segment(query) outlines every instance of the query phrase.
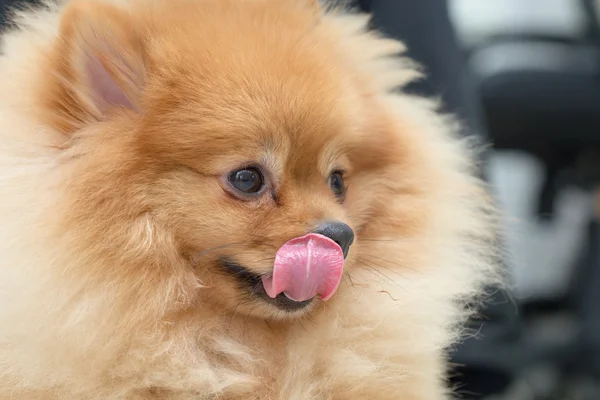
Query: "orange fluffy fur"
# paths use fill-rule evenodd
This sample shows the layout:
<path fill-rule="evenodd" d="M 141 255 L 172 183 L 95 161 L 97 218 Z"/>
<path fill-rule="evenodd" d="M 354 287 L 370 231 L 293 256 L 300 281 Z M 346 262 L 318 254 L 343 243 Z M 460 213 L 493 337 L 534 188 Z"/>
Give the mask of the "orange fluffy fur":
<path fill-rule="evenodd" d="M 460 338 L 460 324 L 468 313 L 467 305 L 494 276 L 495 213 L 474 171 L 470 147 L 457 137 L 454 120 L 438 113 L 434 102 L 391 91 L 418 76 L 411 64 L 397 57 L 403 46 L 366 31 L 367 17 L 322 9 L 310 0 L 81 0 L 53 4 L 17 15 L 18 28 L 4 35 L 0 65 L 0 399 L 35 400 L 364 399 L 438 400 L 451 396 L 445 388 L 446 348 Z M 234 257 L 257 273 L 268 273 L 277 248 L 324 218 L 344 220 L 356 233 L 339 290 L 329 302 L 317 301 L 303 312 L 287 314 L 248 296 L 216 265 L 220 256 Z M 223 190 L 217 175 L 257 158 L 267 163 L 277 183 L 277 194 L 251 203 L 234 199 Z M 93 98 L 82 59 L 94 54 L 132 103 L 130 108 L 103 107 Z M 335 201 L 325 181 L 328 171 L 340 164 L 347 172 L 348 191 L 344 204 Z"/>

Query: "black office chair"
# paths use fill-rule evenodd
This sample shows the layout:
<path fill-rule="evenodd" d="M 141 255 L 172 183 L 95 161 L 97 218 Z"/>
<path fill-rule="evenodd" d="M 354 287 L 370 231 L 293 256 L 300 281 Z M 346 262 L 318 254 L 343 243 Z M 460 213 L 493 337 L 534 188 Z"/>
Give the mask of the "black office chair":
<path fill-rule="evenodd" d="M 594 162 L 600 149 L 600 34 L 592 0 L 579 0 L 588 17 L 587 28 L 580 37 L 562 37 L 552 32 L 543 35 L 538 32 L 530 35 L 523 31 L 516 35 L 510 32 L 498 32 L 494 38 L 478 45 L 470 54 L 470 65 L 477 74 L 487 122 L 492 140 L 496 148 L 524 150 L 538 157 L 546 166 L 546 180 L 540 195 L 538 214 L 540 218 L 552 218 L 556 194 L 562 183 L 571 182 L 586 186 L 594 185 L 600 177 L 600 162 Z M 572 174 L 565 176 L 566 171 Z"/>

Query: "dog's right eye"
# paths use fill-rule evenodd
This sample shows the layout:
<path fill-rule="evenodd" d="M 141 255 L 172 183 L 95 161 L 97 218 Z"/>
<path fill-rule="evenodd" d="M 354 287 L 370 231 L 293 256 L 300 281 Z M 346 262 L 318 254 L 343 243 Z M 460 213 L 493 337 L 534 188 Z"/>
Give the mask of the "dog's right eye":
<path fill-rule="evenodd" d="M 256 194 L 260 192 L 264 186 L 264 180 L 263 175 L 259 169 L 252 167 L 237 170 L 230 173 L 228 177 L 229 183 L 237 190 L 245 194 Z"/>

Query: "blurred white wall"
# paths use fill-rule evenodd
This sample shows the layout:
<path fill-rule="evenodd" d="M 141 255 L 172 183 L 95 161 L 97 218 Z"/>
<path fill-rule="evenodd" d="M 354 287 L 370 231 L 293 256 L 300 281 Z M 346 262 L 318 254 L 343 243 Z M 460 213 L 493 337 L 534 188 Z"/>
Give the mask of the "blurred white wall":
<path fill-rule="evenodd" d="M 551 33 L 566 37 L 578 36 L 581 32 L 585 16 L 576 0 L 449 0 L 451 15 L 455 22 L 460 39 L 469 47 L 481 40 L 499 33 L 520 33 L 527 32 L 535 34 Z"/>

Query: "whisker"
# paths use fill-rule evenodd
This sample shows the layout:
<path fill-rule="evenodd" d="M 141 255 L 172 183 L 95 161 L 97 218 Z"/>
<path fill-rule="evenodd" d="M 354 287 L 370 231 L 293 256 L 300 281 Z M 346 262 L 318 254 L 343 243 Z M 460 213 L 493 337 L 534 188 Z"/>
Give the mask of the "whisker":
<path fill-rule="evenodd" d="M 367 263 L 360 260 L 356 261 L 361 264 L 366 270 L 379 278 L 388 281 L 389 283 L 396 284 L 396 282 L 395 282 L 384 274 L 379 271 L 373 267 L 367 264 Z"/>
<path fill-rule="evenodd" d="M 388 239 L 379 239 L 359 238 L 358 240 L 361 242 L 376 242 L 391 243 L 406 242 L 411 240 L 409 239 L 402 238 Z"/>
<path fill-rule="evenodd" d="M 389 266 L 381 265 L 382 264 L 371 262 L 375 265 L 394 273 L 395 274 L 399 276 L 403 276 L 397 271 L 393 270 L 390 266 L 392 265 L 403 269 L 412 271 L 413 272 L 419 273 L 421 272 L 417 270 L 412 268 L 405 265 L 401 265 L 396 261 L 387 260 L 387 259 L 377 256 L 370 254 L 366 254 L 364 253 L 360 255 L 363 257 L 367 257 L 377 259 L 383 262 L 388 263 L 391 265 Z"/>
<path fill-rule="evenodd" d="M 247 301 L 246 298 L 246 296 L 243 296 L 239 294 L 236 294 L 227 298 L 222 299 L 222 300 L 227 301 L 232 300 L 237 298 L 241 298 L 242 300 L 240 301 Z"/>
<path fill-rule="evenodd" d="M 365 262 L 361 260 L 356 260 L 360 263 L 365 267 L 367 271 L 378 277 L 382 278 L 389 283 L 407 292 L 409 291 L 401 285 L 396 281 L 392 279 L 380 271 Z"/>
<path fill-rule="evenodd" d="M 256 308 L 256 306 L 254 307 L 252 307 L 248 312 L 245 319 L 243 331 L 242 338 L 242 344 L 245 344 L 245 338 L 248 321 L 251 314 Z"/>
<path fill-rule="evenodd" d="M 306 328 L 302 320 L 303 319 L 299 319 L 298 321 L 303 330 L 310 336 L 314 339 L 316 339 L 312 333 Z"/>
<path fill-rule="evenodd" d="M 380 290 L 379 293 L 383 293 L 387 294 L 390 298 L 391 299 L 394 301 L 399 301 L 399 299 L 394 298 L 388 291 L 384 290 Z"/>
<path fill-rule="evenodd" d="M 244 299 L 240 300 L 242 301 L 239 301 L 231 313 L 230 322 L 229 321 L 229 326 L 230 328 L 232 324 L 236 315 L 236 312 L 239 306 L 243 304 L 248 304 L 248 301 Z"/>
<path fill-rule="evenodd" d="M 355 287 L 354 282 L 350 273 L 346 271 L 343 275 L 343 278 L 347 279 L 351 286 L 354 287 Z"/>
<path fill-rule="evenodd" d="M 273 329 L 269 323 L 265 318 L 263 321 L 268 328 L 271 332 L 272 333 L 274 333 Z"/>
<path fill-rule="evenodd" d="M 242 242 L 236 242 L 218 246 L 204 250 L 199 253 L 192 258 L 192 263 L 193 261 L 194 266 L 196 266 L 200 259 L 204 257 L 208 254 L 214 251 L 227 248 L 238 245 L 242 245 L 246 243 L 246 241 Z"/>

